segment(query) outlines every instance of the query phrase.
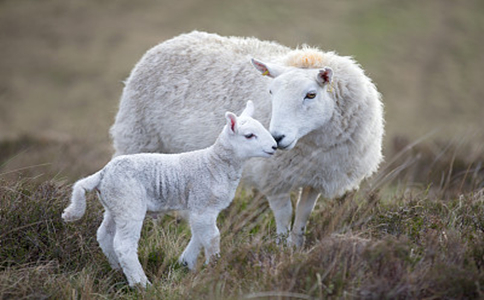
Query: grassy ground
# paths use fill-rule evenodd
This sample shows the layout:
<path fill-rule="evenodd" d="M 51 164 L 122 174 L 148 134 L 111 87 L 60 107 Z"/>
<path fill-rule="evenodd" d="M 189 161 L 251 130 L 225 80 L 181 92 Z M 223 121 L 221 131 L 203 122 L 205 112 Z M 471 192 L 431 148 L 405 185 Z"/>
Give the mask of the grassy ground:
<path fill-rule="evenodd" d="M 298 251 L 275 243 L 275 224 L 266 201 L 257 194 L 241 190 L 232 205 L 219 216 L 222 256 L 215 264 L 203 266 L 201 258 L 197 272 L 190 272 L 176 262 L 191 235 L 186 224 L 168 216 L 159 221 L 149 219 L 145 221 L 139 248 L 139 256 L 143 266 L 154 285 L 146 291 L 130 290 L 122 273 L 111 270 L 95 239 L 96 230 L 102 219 L 102 208 L 93 194 L 89 199 L 88 213 L 82 220 L 72 224 L 64 224 L 60 217 L 70 193 L 70 186 L 55 180 L 40 182 L 28 179 L 0 182 L 0 297 L 6 299 L 37 298 L 67 299 L 101 299 L 110 298 L 133 299 L 316 299 L 324 298 L 393 299 L 414 299 L 418 298 L 445 299 L 482 298 L 484 291 L 484 173 L 480 166 L 484 160 L 483 154 L 469 153 L 464 157 L 456 155 L 455 145 L 450 145 L 447 151 L 434 155 L 426 144 L 402 151 L 400 158 L 385 165 L 382 172 L 358 191 L 337 199 L 319 201 L 310 219 L 304 248 Z M 434 165 L 432 169 L 423 170 L 422 165 Z M 413 163 L 417 158 L 422 164 Z"/>
<path fill-rule="evenodd" d="M 398 1 L 384 0 L 327 2 L 323 1 L 251 0 L 232 2 L 216 0 L 150 1 L 0 0 L 0 167 L 0 299 L 237 299 L 315 299 L 326 298 L 367 299 L 460 299 L 484 298 L 484 135 L 482 131 L 484 86 L 480 83 L 484 66 L 483 1 Z M 111 270 L 94 237 L 103 215 L 100 205 L 91 194 L 88 212 L 82 220 L 73 224 L 64 224 L 59 217 L 69 198 L 71 182 L 102 167 L 112 155 L 107 129 L 112 124 L 124 78 L 145 51 L 160 41 L 193 29 L 274 40 L 290 46 L 306 43 L 355 57 L 377 84 L 383 95 L 386 111 L 385 163 L 378 174 L 355 192 L 338 199 L 320 199 L 310 219 L 304 248 L 297 251 L 275 243 L 275 224 L 267 202 L 255 192 L 240 189 L 234 202 L 219 218 L 222 240 L 222 258 L 215 264 L 203 267 L 202 258 L 197 272 L 189 272 L 176 262 L 189 238 L 188 225 L 169 216 L 157 221 L 145 220 L 139 253 L 143 266 L 154 285 L 145 292 L 129 289 L 122 273 Z"/>

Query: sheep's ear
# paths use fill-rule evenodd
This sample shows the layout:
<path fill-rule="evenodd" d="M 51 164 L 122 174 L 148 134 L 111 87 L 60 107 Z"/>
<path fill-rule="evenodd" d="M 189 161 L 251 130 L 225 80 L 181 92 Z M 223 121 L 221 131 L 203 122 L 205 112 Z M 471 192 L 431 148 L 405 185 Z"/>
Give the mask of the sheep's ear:
<path fill-rule="evenodd" d="M 242 112 L 240 116 L 245 116 L 252 117 L 254 112 L 254 105 L 252 101 L 250 100 L 249 100 L 246 105 L 246 107 L 243 112 Z"/>
<path fill-rule="evenodd" d="M 262 75 L 267 76 L 274 78 L 278 76 L 284 72 L 285 68 L 281 66 L 276 66 L 278 65 L 264 63 L 253 58 L 252 57 L 251 61 L 253 65 Z"/>
<path fill-rule="evenodd" d="M 226 112 L 225 116 L 227 121 L 227 125 L 229 129 L 230 129 L 232 133 L 236 133 L 237 131 L 237 118 L 235 114 L 231 112 Z"/>
<path fill-rule="evenodd" d="M 324 67 L 323 69 L 319 70 L 319 72 L 317 76 L 317 80 L 319 84 L 323 86 L 332 82 L 333 75 L 333 71 L 332 69 L 328 67 Z"/>

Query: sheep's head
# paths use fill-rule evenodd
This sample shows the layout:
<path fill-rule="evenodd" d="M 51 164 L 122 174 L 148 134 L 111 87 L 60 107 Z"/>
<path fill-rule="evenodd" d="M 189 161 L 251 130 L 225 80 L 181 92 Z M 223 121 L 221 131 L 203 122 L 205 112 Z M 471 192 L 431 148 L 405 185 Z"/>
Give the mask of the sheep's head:
<path fill-rule="evenodd" d="M 277 148 L 277 143 L 267 129 L 258 121 L 252 118 L 254 110 L 253 102 L 249 100 L 246 107 L 240 116 L 238 118 L 233 112 L 228 112 L 225 114 L 227 122 L 226 129 L 228 132 L 228 138 L 238 156 L 243 158 L 256 157 L 268 157 L 273 155 Z"/>
<path fill-rule="evenodd" d="M 273 64 L 264 63 L 252 58 L 252 62 L 256 69 L 265 75 L 274 79 L 269 86 L 269 92 L 272 97 L 272 114 L 270 124 L 270 131 L 277 142 L 280 149 L 292 149 L 296 144 L 299 139 L 312 131 L 323 127 L 330 119 L 333 113 L 335 105 L 331 94 L 332 92 L 331 86 L 333 77 L 333 72 L 331 68 L 325 67 L 315 69 L 290 67 Z"/>

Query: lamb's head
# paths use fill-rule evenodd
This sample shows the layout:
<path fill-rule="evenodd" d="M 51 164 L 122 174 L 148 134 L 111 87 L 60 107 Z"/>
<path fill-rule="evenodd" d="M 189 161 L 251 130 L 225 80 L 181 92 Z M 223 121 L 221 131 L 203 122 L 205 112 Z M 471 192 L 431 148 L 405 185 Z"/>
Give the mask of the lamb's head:
<path fill-rule="evenodd" d="M 227 122 L 225 129 L 228 142 L 230 143 L 236 154 L 239 158 L 262 157 L 269 157 L 273 155 L 277 148 L 277 143 L 267 129 L 258 121 L 252 118 L 254 107 L 253 102 L 249 100 L 242 114 L 238 118 L 234 113 L 228 112 L 225 114 Z"/>
<path fill-rule="evenodd" d="M 267 75 L 273 79 L 269 86 L 269 91 L 272 96 L 272 113 L 269 130 L 277 142 L 280 149 L 292 149 L 296 144 L 299 139 L 312 131 L 322 128 L 330 119 L 333 113 L 335 106 L 331 93 L 331 86 L 333 75 L 332 69 L 328 67 L 324 67 L 320 69 L 307 69 L 283 66 L 275 64 L 264 63 L 258 60 L 252 59 L 252 63 L 263 75 Z"/>

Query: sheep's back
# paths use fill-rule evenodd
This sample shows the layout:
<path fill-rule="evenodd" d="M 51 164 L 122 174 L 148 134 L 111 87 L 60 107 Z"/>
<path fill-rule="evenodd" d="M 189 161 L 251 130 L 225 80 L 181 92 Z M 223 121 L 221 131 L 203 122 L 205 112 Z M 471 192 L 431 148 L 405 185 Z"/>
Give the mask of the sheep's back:
<path fill-rule="evenodd" d="M 129 145 L 139 143 L 140 147 L 154 152 L 175 153 L 203 148 L 213 144 L 224 123 L 224 113 L 228 110 L 239 114 L 248 100 L 253 100 L 256 108 L 255 117 L 267 128 L 270 120 L 271 108 L 268 86 L 271 79 L 261 76 L 249 62 L 252 57 L 268 62 L 284 63 L 285 55 L 292 50 L 276 43 L 260 41 L 252 38 L 227 38 L 212 34 L 192 32 L 161 43 L 147 52 L 133 70 L 126 83 L 116 121 L 111 131 L 116 145 L 117 136 L 129 136 L 132 140 Z M 381 160 L 381 140 L 383 132 L 382 109 L 379 95 L 371 81 L 353 60 L 330 53 L 324 53 L 328 63 L 336 72 L 335 94 L 339 96 L 337 113 L 327 126 L 300 139 L 295 148 L 289 151 L 279 151 L 272 159 L 254 159 L 247 163 L 244 177 L 246 182 L 259 188 L 283 192 L 299 186 L 312 186 L 322 191 L 325 196 L 331 197 L 358 186 L 361 180 L 374 172 Z"/>
<path fill-rule="evenodd" d="M 148 51 L 134 69 L 128 79 L 124 90 L 116 123 L 113 127 L 123 127 L 122 132 L 138 126 L 138 132 L 152 140 L 159 141 L 159 152 L 172 153 L 199 149 L 212 145 L 224 124 L 226 110 L 238 113 L 243 110 L 247 101 L 252 100 L 257 108 L 254 117 L 268 128 L 270 115 L 270 96 L 267 89 L 269 79 L 261 77 L 254 69 L 250 62 L 251 57 L 272 58 L 289 49 L 274 43 L 262 42 L 255 39 L 227 38 L 205 33 L 192 32 L 161 43 Z M 116 133 L 112 129 L 113 137 L 116 140 Z"/>

